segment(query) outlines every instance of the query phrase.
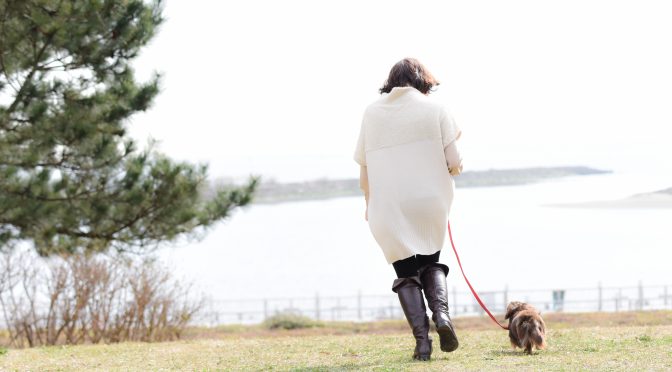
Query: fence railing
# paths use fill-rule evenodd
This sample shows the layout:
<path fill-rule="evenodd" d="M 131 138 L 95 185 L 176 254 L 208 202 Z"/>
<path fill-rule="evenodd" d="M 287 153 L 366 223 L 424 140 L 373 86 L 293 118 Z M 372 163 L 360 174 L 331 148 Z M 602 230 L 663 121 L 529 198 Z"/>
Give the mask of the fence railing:
<path fill-rule="evenodd" d="M 349 296 L 323 296 L 318 293 L 310 297 L 251 299 L 211 300 L 195 321 L 196 324 L 206 325 L 259 323 L 272 315 L 283 312 L 291 312 L 310 317 L 317 320 L 340 321 L 368 321 L 404 318 L 396 294 L 372 295 L 359 293 Z M 641 282 L 634 286 L 604 287 L 600 284 L 591 288 L 574 288 L 511 290 L 507 287 L 497 290 L 479 292 L 481 299 L 493 313 L 503 313 L 509 301 L 515 300 L 530 303 L 543 312 L 611 312 L 641 310 L 672 309 L 672 285 L 643 286 Z M 457 291 L 454 287 L 449 293 L 450 312 L 452 317 L 484 315 L 484 312 L 469 292 Z"/>

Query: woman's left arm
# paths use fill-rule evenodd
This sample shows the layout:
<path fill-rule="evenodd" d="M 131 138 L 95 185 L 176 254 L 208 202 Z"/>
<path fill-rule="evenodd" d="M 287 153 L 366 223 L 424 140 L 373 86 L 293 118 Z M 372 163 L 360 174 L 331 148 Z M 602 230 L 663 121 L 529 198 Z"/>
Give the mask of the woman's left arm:
<path fill-rule="evenodd" d="M 364 193 L 366 203 L 365 220 L 369 221 L 368 220 L 368 211 L 369 191 L 368 174 L 366 166 L 360 166 L 360 188 Z"/>

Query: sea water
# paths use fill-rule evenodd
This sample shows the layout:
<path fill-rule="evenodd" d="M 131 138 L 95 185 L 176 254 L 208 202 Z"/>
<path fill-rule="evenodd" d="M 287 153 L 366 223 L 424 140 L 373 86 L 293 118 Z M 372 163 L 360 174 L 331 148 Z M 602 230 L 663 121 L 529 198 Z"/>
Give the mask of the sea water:
<path fill-rule="evenodd" d="M 563 178 L 522 186 L 463 188 L 457 189 L 450 217 L 455 243 L 470 281 L 479 291 L 498 290 L 507 287 L 513 290 L 595 287 L 599 282 L 606 286 L 636 285 L 640 281 L 649 285 L 672 284 L 670 265 L 672 261 L 672 209 L 597 208 L 561 207 L 556 205 L 599 200 L 617 200 L 634 194 L 672 187 L 672 175 L 607 174 Z M 210 229 L 202 240 L 166 245 L 158 253 L 182 278 L 195 284 L 195 288 L 215 300 L 278 298 L 368 294 L 388 294 L 395 275 L 370 233 L 364 217 L 364 201 L 361 196 L 334 199 L 249 206 L 235 212 L 231 218 Z M 449 285 L 460 291 L 467 290 L 456 263 L 448 237 L 440 259 L 450 267 Z"/>

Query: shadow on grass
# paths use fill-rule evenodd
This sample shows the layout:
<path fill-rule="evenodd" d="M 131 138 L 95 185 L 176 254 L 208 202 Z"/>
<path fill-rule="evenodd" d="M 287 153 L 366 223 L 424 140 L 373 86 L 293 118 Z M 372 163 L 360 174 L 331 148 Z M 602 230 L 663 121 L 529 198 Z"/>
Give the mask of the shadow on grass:
<path fill-rule="evenodd" d="M 492 351 L 488 351 L 487 355 L 493 357 L 511 356 L 512 357 L 533 357 L 539 355 L 539 351 L 533 351 L 532 354 L 528 354 L 523 351 L 517 350 L 490 350 Z"/>
<path fill-rule="evenodd" d="M 376 363 L 371 363 L 353 364 L 347 363 L 349 364 L 333 365 L 315 366 L 299 368 L 292 368 L 291 371 L 304 372 L 327 371 L 358 371 L 364 369 L 369 369 L 373 368 L 378 367 L 385 371 L 394 370 L 404 370 L 408 368 L 404 365 L 400 365 L 393 368 Z"/>
<path fill-rule="evenodd" d="M 300 368 L 292 368 L 292 371 L 300 372 L 329 371 L 335 371 L 333 370 L 342 371 L 354 371 L 359 370 L 366 367 L 370 367 L 373 365 L 368 363 L 367 365 L 358 365 L 354 366 L 350 365 L 328 366 L 316 366 Z"/>
<path fill-rule="evenodd" d="M 432 362 L 428 361 L 419 361 L 410 359 L 403 359 L 405 360 L 380 362 L 365 362 L 359 363 L 353 362 L 336 365 L 328 364 L 330 365 L 314 366 L 297 368 L 293 368 L 290 370 L 299 372 L 330 371 L 358 371 L 364 369 L 374 369 L 384 371 L 403 371 L 407 370 L 411 367 L 416 366 L 420 367 L 425 366 L 429 368 Z"/>

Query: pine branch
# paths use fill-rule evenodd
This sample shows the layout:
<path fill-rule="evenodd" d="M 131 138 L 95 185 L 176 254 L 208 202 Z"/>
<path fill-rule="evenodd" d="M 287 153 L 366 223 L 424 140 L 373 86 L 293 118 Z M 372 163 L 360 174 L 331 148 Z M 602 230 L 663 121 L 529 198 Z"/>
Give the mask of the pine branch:
<path fill-rule="evenodd" d="M 50 44 L 56 32 L 54 31 L 48 35 L 46 40 L 44 44 L 35 57 L 35 61 L 30 71 L 24 80 L 19 91 L 17 93 L 14 100 L 7 110 L 6 113 L 8 116 L 12 114 L 18 105 L 23 99 L 23 95 L 27 89 L 32 83 L 33 76 L 40 70 L 39 66 L 41 66 L 39 62 L 45 52 Z"/>

